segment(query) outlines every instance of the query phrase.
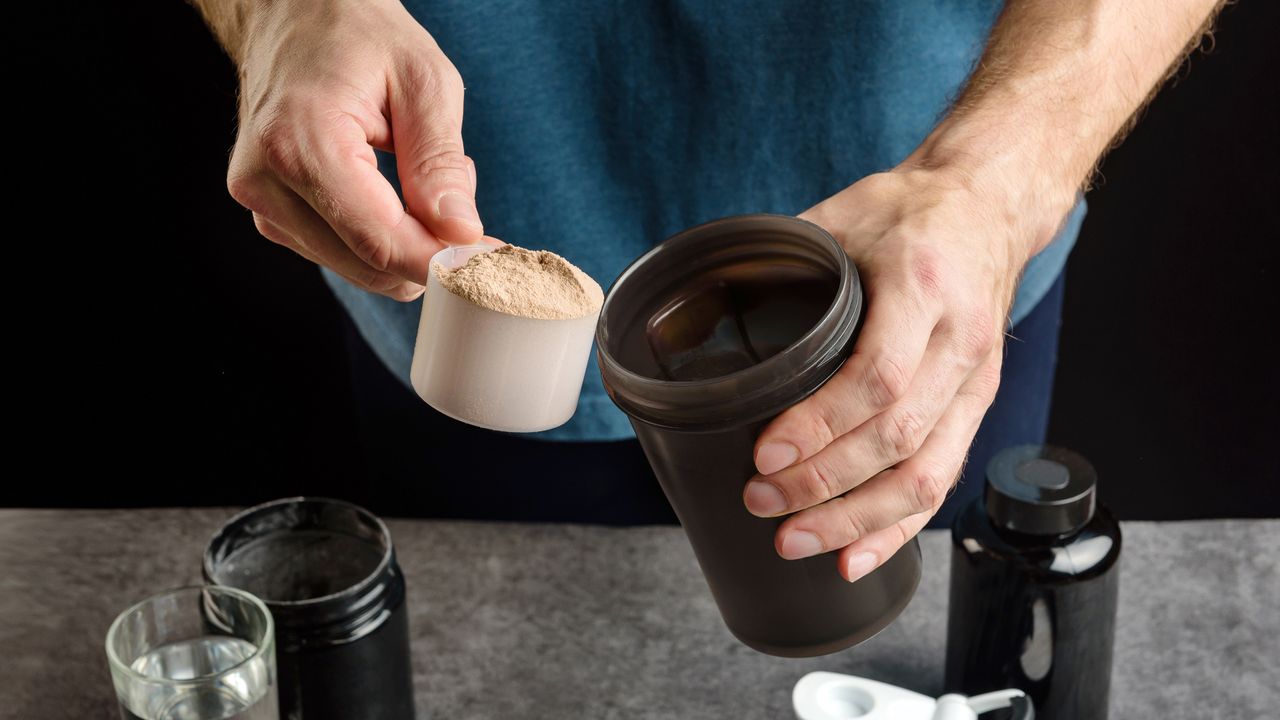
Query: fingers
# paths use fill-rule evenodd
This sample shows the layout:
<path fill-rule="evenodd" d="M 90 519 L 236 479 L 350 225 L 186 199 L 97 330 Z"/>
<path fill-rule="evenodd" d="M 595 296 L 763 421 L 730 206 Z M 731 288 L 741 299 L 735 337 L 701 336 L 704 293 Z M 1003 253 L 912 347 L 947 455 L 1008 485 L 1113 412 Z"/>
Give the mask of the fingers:
<path fill-rule="evenodd" d="M 770 475 L 753 477 L 744 490 L 744 501 L 751 513 L 762 516 L 774 516 L 801 510 L 823 503 L 848 491 L 885 469 L 909 458 L 919 450 L 956 397 L 958 391 L 973 370 L 965 364 L 956 362 L 949 350 L 947 337 L 939 333 L 932 337 L 910 390 L 891 406 L 835 440 L 806 460 Z"/>
<path fill-rule="evenodd" d="M 258 204 L 271 208 L 272 217 L 254 211 L 255 226 L 267 239 L 290 248 L 312 262 L 329 267 L 355 286 L 402 301 L 412 300 L 422 294 L 425 286 L 408 281 L 397 275 L 376 270 L 360 259 L 313 209 L 290 189 L 271 179 L 263 179 L 259 185 L 259 192 L 264 196 Z"/>
<path fill-rule="evenodd" d="M 395 132 L 396 162 L 404 198 L 412 215 L 422 221 L 435 236 L 448 243 L 471 243 L 479 241 L 483 235 L 483 227 L 475 203 L 476 180 L 474 163 L 464 153 L 461 131 L 463 115 L 463 83 L 456 70 L 432 42 L 423 53 L 401 59 L 389 80 L 391 122 Z"/>
<path fill-rule="evenodd" d="M 235 199 L 247 208 L 275 222 L 308 247 L 328 266 L 326 255 L 315 247 L 316 233 L 303 234 L 280 215 L 302 215 L 295 207 L 286 210 L 273 205 L 281 198 L 280 185 L 302 200 L 330 230 L 326 235 L 336 237 L 369 271 L 353 272 L 351 267 L 329 266 L 347 276 L 361 278 L 372 271 L 396 276 L 420 285 L 426 281 L 430 257 L 444 245 L 406 210 L 388 181 L 379 173 L 367 131 L 356 119 L 342 112 L 322 109 L 318 102 L 324 98 L 306 98 L 285 103 L 267 120 L 240 131 L 228 173 L 228 188 Z M 359 285 L 371 287 L 374 283 L 361 281 Z"/>
<path fill-rule="evenodd" d="M 298 242 L 288 233 L 281 228 L 257 213 L 253 213 L 255 226 L 263 237 L 287 248 L 313 263 L 320 264 L 319 259 Z"/>
<path fill-rule="evenodd" d="M 890 558 L 904 545 L 921 531 L 937 511 L 936 507 L 932 511 L 915 514 L 901 520 L 889 527 L 862 538 L 841 550 L 837 557 L 838 572 L 849 582 L 857 581 L 881 565 Z"/>
<path fill-rule="evenodd" d="M 999 355 L 994 353 L 992 359 L 966 381 L 919 450 L 904 461 L 884 471 L 840 497 L 795 514 L 779 526 L 775 545 L 783 558 L 794 559 L 856 544 L 857 548 L 842 553 L 842 570 L 863 570 L 864 558 L 853 561 L 858 552 L 876 551 L 879 564 L 912 535 L 896 536 L 886 529 L 910 530 L 920 519 L 908 520 L 921 514 L 926 522 L 941 505 L 960 474 L 968 448 L 994 395 L 998 383 Z"/>
<path fill-rule="evenodd" d="M 762 475 L 770 475 L 813 456 L 833 441 L 904 398 L 921 362 L 941 313 L 941 307 L 925 303 L 897 291 L 887 291 L 869 299 L 866 319 L 852 356 L 826 384 L 810 397 L 785 411 L 764 430 L 756 443 L 755 465 Z"/>

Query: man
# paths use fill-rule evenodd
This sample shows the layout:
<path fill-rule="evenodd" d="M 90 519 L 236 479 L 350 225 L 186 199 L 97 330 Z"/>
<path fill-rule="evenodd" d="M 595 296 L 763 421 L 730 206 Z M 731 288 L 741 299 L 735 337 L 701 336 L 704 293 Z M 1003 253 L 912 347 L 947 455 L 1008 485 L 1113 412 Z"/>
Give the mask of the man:
<path fill-rule="evenodd" d="M 372 0 L 194 0 L 240 70 L 240 127 L 227 184 L 264 236 L 317 263 L 366 342 L 399 382 L 397 408 L 409 401 L 408 368 L 429 256 L 446 244 L 486 242 L 485 228 L 513 244 L 557 251 L 606 284 L 650 245 L 687 226 L 741 212 L 795 212 L 829 230 L 851 255 L 866 282 L 870 308 L 853 356 L 820 391 L 774 420 L 756 445 L 757 474 L 744 487 L 745 508 L 760 516 L 789 516 L 777 531 L 777 552 L 790 559 L 836 550 L 837 570 L 852 582 L 876 567 L 929 522 L 943 523 L 978 490 L 987 456 L 1007 444 L 1044 441 L 1066 258 L 1083 217 L 1080 193 L 1100 157 L 1207 26 L 1220 0 L 1023 0 L 950 3 L 924 0 L 811 3 L 511 3 Z M 652 518 L 654 484 L 644 473 L 624 418 L 609 402 L 592 367 L 574 420 L 535 441 L 479 432 L 417 408 L 403 422 L 422 428 L 404 457 L 404 498 L 423 497 L 441 514 L 638 521 Z M 469 121 L 463 143 L 463 77 Z M 955 486 L 970 453 L 971 473 Z"/>

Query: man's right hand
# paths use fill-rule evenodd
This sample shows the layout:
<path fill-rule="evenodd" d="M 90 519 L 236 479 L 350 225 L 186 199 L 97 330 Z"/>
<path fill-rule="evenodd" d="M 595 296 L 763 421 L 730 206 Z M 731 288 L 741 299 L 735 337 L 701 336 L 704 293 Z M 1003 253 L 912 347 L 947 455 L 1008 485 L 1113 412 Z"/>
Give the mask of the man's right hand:
<path fill-rule="evenodd" d="M 427 277 L 430 257 L 446 243 L 472 243 L 484 238 L 474 199 L 476 179 L 474 164 L 464 153 L 462 140 L 463 86 L 460 75 L 424 28 L 395 0 L 286 0 L 273 3 L 255 3 L 243 25 L 238 51 L 240 83 L 239 130 L 228 172 L 228 189 L 236 201 L 252 211 L 256 227 L 267 238 L 337 272 L 355 285 L 405 302 L 420 296 Z M 377 168 L 374 148 L 394 152 L 405 204 Z"/>

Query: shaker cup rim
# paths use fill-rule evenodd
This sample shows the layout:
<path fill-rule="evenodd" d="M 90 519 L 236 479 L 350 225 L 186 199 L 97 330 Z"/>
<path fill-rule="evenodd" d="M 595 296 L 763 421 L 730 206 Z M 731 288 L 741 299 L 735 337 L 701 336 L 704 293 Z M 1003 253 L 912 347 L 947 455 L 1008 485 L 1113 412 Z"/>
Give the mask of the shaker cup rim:
<path fill-rule="evenodd" d="M 611 284 L 602 305 L 596 330 L 597 360 L 606 379 L 606 387 L 613 399 L 633 416 L 653 424 L 666 425 L 656 414 L 653 407 L 643 407 L 639 399 L 681 393 L 694 389 L 710 390 L 735 388 L 730 404 L 740 408 L 777 391 L 781 377 L 793 380 L 832 362 L 861 322 L 863 311 L 863 293 L 857 268 L 839 243 L 821 226 L 795 216 L 769 213 L 756 213 L 730 216 L 710 221 L 676 233 L 633 260 Z M 813 325 L 783 350 L 751 366 L 711 378 L 691 380 L 669 380 L 651 377 L 632 370 L 615 357 L 609 325 L 615 315 L 626 311 L 617 309 L 618 290 L 661 255 L 689 251 L 684 246 L 744 233 L 797 241 L 796 246 L 808 245 L 807 250 L 819 252 L 838 277 L 838 289 L 831 303 Z M 750 414 L 766 415 L 777 411 L 772 407 L 761 407 Z M 827 379 L 825 375 L 810 384 L 810 392 Z M 756 384 L 757 390 L 744 395 L 740 388 Z M 709 405 L 702 408 L 709 413 L 713 408 Z"/>
<path fill-rule="evenodd" d="M 598 326 L 596 335 L 606 361 L 611 365 L 611 371 L 636 383 L 670 386 L 693 387 L 717 384 L 727 379 L 737 379 L 767 365 L 788 351 L 810 339 L 818 332 L 825 321 L 840 310 L 840 300 L 838 296 L 815 324 L 780 353 L 757 364 L 716 377 L 693 380 L 666 380 L 648 377 L 630 370 L 613 358 L 603 343 L 603 322 Z M 602 318 L 608 308 L 614 288 L 620 285 L 633 271 L 636 267 L 656 254 L 668 241 L 731 221 L 753 220 L 763 218 L 776 218 L 807 224 L 827 234 L 826 230 L 812 222 L 793 216 L 771 213 L 756 213 L 730 216 L 706 222 L 683 231 L 655 246 L 632 261 L 613 282 L 606 293 L 601 312 Z"/>

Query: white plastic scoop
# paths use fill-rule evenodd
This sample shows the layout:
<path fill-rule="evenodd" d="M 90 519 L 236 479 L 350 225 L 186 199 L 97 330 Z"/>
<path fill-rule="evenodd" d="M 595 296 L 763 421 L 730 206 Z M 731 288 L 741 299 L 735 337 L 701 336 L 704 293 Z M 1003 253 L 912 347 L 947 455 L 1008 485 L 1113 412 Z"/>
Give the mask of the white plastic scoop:
<path fill-rule="evenodd" d="M 888 684 L 859 677 L 828 672 L 811 672 L 797 682 L 793 692 L 793 704 L 798 720 L 977 720 L 979 714 L 1002 708 L 1015 708 L 1013 720 L 1034 720 L 1034 711 L 1032 704 L 1023 691 L 1014 688 L 970 697 L 958 694 L 946 694 L 937 699 Z"/>
<path fill-rule="evenodd" d="M 422 399 L 442 414 L 479 427 L 508 432 L 533 432 L 551 429 L 568 421 L 575 411 L 591 350 L 598 312 L 574 319 L 539 319 L 508 314 L 477 305 L 443 287 L 434 267 L 427 280 L 411 368 L 411 384 Z M 430 262 L 448 270 L 464 265 L 472 256 L 495 249 L 487 245 L 453 246 L 437 252 Z"/>

